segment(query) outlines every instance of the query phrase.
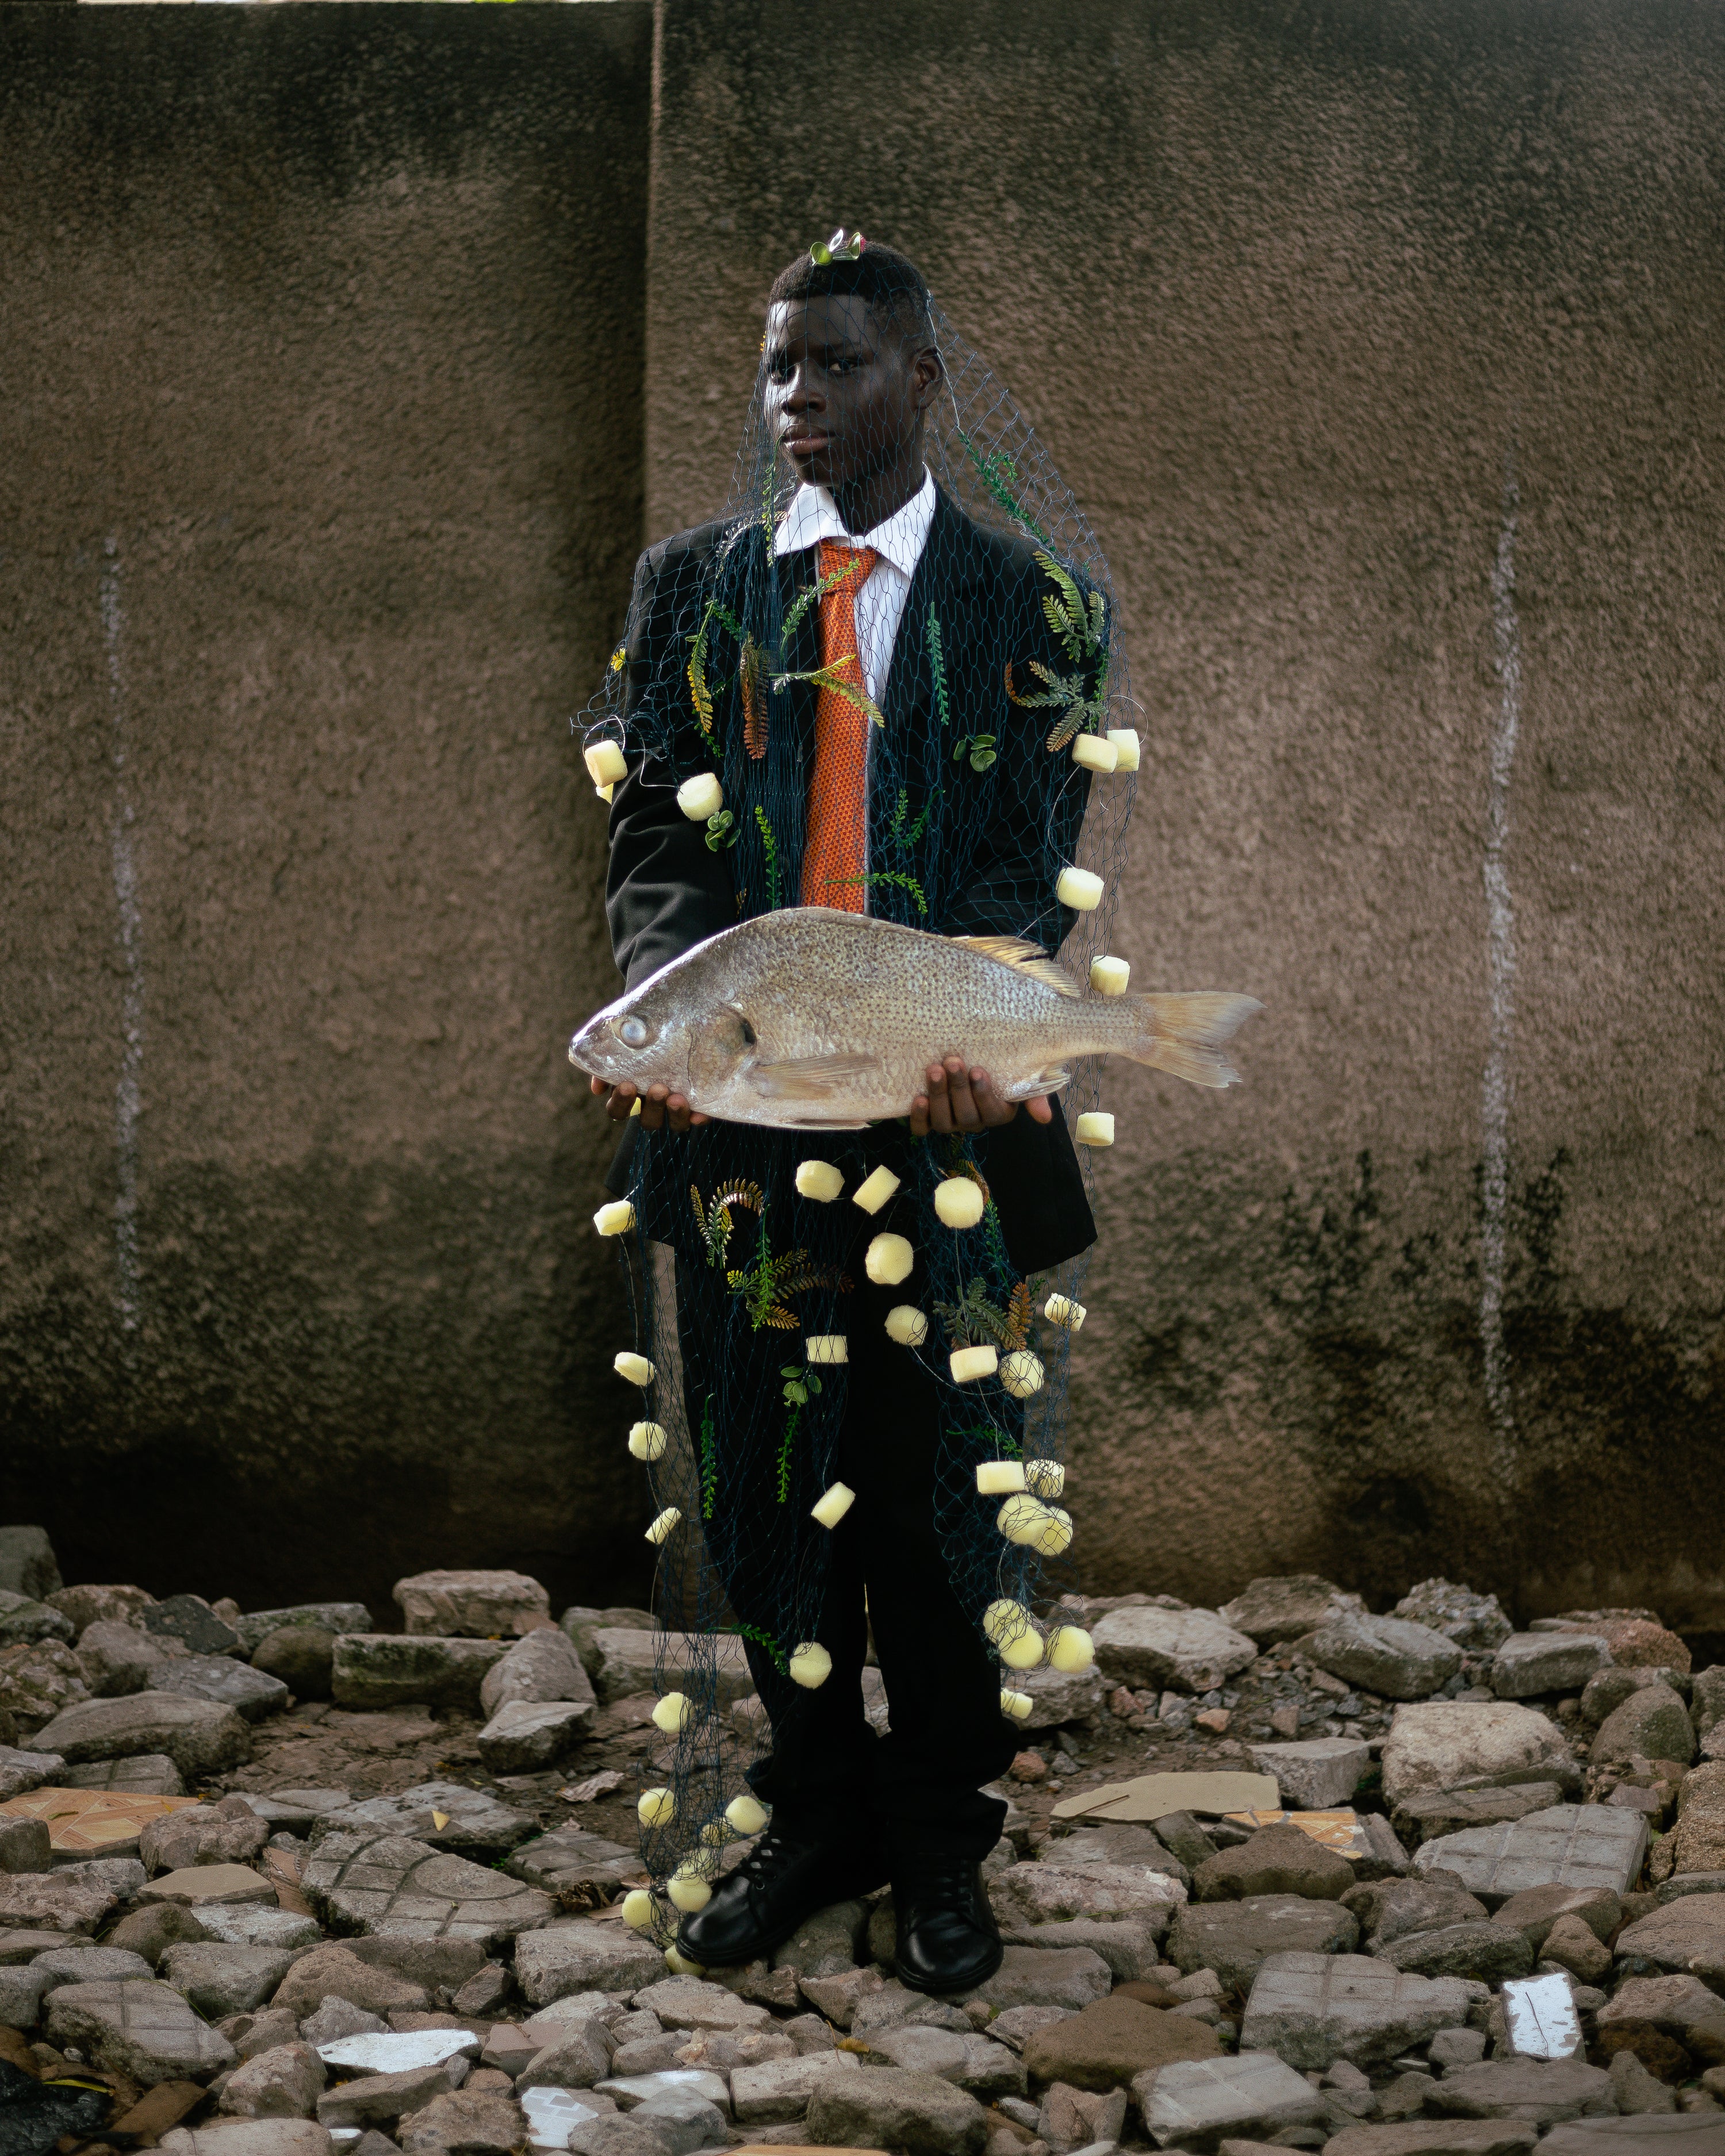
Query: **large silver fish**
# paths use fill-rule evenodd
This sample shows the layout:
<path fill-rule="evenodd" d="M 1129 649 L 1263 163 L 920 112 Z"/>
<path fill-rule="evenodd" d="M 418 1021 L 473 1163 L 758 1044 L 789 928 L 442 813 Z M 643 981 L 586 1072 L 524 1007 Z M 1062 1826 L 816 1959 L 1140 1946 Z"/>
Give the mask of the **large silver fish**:
<path fill-rule="evenodd" d="M 570 1044 L 570 1061 L 608 1083 L 663 1084 L 716 1119 L 774 1127 L 848 1129 L 909 1113 L 931 1060 L 954 1052 L 985 1069 L 1001 1096 L 1015 1101 L 1055 1091 L 1067 1082 L 1071 1059 L 1115 1052 L 1209 1087 L 1237 1081 L 1221 1046 L 1260 1004 L 1247 995 L 1214 992 L 1106 996 L 1088 992 L 1035 946 L 1004 937 L 947 938 L 844 910 L 807 906 L 772 912 L 716 935 L 683 954 L 590 1019 Z"/>

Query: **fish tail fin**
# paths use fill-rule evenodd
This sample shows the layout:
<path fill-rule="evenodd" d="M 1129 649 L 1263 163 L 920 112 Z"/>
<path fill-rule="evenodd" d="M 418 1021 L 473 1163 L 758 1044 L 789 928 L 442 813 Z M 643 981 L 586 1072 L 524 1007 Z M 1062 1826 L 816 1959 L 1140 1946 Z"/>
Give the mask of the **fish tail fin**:
<path fill-rule="evenodd" d="M 1264 1007 L 1257 999 L 1245 994 L 1208 991 L 1203 992 L 1137 994 L 1131 998 L 1140 1023 L 1137 1038 L 1123 1050 L 1132 1059 L 1204 1087 L 1223 1088 L 1239 1081 L 1239 1075 L 1222 1050 L 1241 1024 Z"/>

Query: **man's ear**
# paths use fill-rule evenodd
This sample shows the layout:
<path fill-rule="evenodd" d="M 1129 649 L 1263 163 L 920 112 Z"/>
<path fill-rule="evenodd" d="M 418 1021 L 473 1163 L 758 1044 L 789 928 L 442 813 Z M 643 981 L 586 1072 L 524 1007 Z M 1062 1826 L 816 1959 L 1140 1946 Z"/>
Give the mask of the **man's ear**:
<path fill-rule="evenodd" d="M 937 348 L 929 345 L 916 353 L 911 363 L 911 374 L 915 408 L 918 412 L 926 411 L 935 400 L 943 379 L 944 369 Z"/>

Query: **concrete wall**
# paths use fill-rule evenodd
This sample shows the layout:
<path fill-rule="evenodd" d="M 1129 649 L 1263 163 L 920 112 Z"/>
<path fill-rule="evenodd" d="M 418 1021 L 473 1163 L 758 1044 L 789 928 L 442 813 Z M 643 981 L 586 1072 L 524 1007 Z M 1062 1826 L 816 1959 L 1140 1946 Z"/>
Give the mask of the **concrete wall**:
<path fill-rule="evenodd" d="M 517 1560 L 603 1593 L 611 1527 L 638 1512 L 589 1341 L 616 1322 L 584 1228 L 598 1154 L 560 1060 L 568 1024 L 610 990 L 595 900 L 601 828 L 562 732 L 618 622 L 634 545 L 706 512 L 726 487 L 772 272 L 839 218 L 909 247 L 1029 408 L 1109 548 L 1148 741 L 1118 941 L 1143 983 L 1250 987 L 1271 1006 L 1245 1041 L 1246 1087 L 1218 1100 L 1124 1069 L 1074 1404 L 1081 1578 L 1221 1595 L 1255 1572 L 1313 1564 L 1383 1596 L 1440 1569 L 1541 1609 L 1646 1599 L 1690 1628 L 1723 1627 L 1720 1065 L 1722 202 L 1725 23 L 1675 4 L 1118 4 L 666 0 L 654 70 L 643 7 L 102 11 L 0 25 L 8 169 L 0 240 L 14 270 L 0 454 L 5 655 L 5 1270 L 0 1286 L 11 1512 L 46 1517 L 85 1569 L 208 1584 L 249 1596 L 387 1581 L 407 1563 Z M 116 1091 L 142 983 L 136 1333 L 124 1329 Z M 122 946 L 111 821 L 124 798 L 139 872 L 138 963 Z"/>

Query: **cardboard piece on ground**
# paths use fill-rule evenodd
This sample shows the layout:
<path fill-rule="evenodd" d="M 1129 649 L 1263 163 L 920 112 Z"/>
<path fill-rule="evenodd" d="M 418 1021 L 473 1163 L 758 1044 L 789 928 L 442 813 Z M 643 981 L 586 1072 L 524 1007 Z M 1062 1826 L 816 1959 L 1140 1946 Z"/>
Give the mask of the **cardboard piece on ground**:
<path fill-rule="evenodd" d="M 1360 1817 L 1350 1809 L 1303 1812 L 1256 1809 L 1224 1814 L 1226 1820 L 1253 1830 L 1276 1825 L 1293 1825 L 1315 1841 L 1354 1861 L 1373 1855 L 1371 1845 Z"/>
<path fill-rule="evenodd" d="M 110 1852 L 115 1845 L 135 1842 L 143 1825 L 177 1810 L 198 1804 L 199 1799 L 43 1786 L 0 1804 L 0 1814 L 38 1817 L 49 1825 L 51 1848 L 56 1851 L 95 1857 Z"/>
<path fill-rule="evenodd" d="M 1279 1787 L 1273 1775 L 1235 1770 L 1148 1774 L 1070 1797 L 1052 1809 L 1054 1819 L 1092 1818 L 1106 1820 L 1149 1823 L 1174 1812 L 1216 1816 L 1248 1810 L 1274 1810 L 1279 1804 Z"/>
<path fill-rule="evenodd" d="M 127 2136 L 141 2148 L 155 2148 L 162 2135 L 168 2132 L 202 2102 L 208 2092 L 198 2082 L 172 2081 L 154 2085 L 104 2132 L 105 2136 Z"/>

